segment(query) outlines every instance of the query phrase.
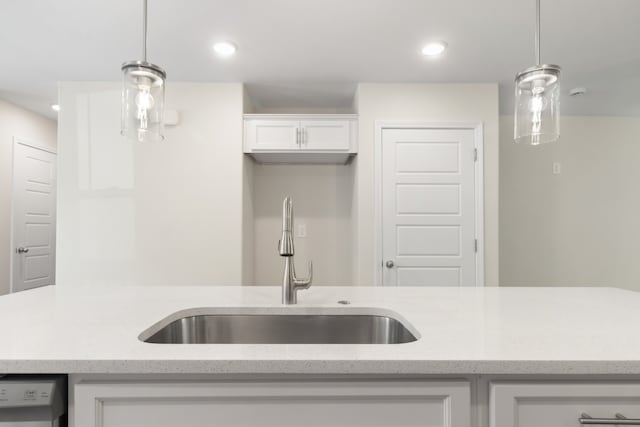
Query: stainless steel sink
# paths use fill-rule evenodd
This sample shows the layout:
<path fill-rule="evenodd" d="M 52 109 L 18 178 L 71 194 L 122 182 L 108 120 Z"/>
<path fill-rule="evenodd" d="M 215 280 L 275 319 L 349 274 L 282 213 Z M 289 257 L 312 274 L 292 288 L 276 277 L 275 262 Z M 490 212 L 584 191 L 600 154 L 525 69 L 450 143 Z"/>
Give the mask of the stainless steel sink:
<path fill-rule="evenodd" d="M 180 317 L 163 326 L 163 321 L 141 334 L 140 339 L 146 343 L 169 344 L 396 344 L 412 342 L 417 340 L 416 336 L 400 321 L 390 316 L 378 314 L 310 314 L 306 313 L 294 314 L 283 313 L 241 314 L 199 314 Z"/>

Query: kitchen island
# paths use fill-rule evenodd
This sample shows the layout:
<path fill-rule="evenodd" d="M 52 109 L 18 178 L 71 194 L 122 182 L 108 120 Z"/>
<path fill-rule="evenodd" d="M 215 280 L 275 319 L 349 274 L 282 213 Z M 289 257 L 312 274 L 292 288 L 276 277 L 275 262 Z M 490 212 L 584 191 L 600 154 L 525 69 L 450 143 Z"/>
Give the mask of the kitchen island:
<path fill-rule="evenodd" d="M 205 414 L 216 413 L 224 420 L 235 420 L 232 409 L 241 401 L 260 413 L 261 425 L 271 425 L 271 417 L 282 425 L 295 425 L 281 418 L 283 406 L 293 404 L 294 413 L 312 411 L 320 421 L 337 405 L 338 414 L 350 420 L 335 425 L 369 425 L 376 420 L 387 426 L 383 414 L 394 414 L 393 425 L 415 425 L 416 420 L 430 419 L 419 425 L 465 426 L 490 424 L 497 427 L 515 425 L 526 426 L 543 421 L 551 427 L 572 419 L 579 426 L 576 410 L 609 419 L 619 412 L 630 418 L 640 416 L 640 294 L 613 288 L 436 288 L 314 287 L 299 294 L 299 305 L 281 307 L 279 287 L 87 287 L 71 289 L 59 285 L 0 297 L 0 318 L 5 326 L 0 332 L 0 373 L 71 373 L 72 418 L 83 421 L 78 426 L 172 425 L 172 416 L 196 411 L 180 425 L 203 427 Z M 173 313 L 196 308 L 224 310 L 235 308 L 287 311 L 300 314 L 314 310 L 375 310 L 391 313 L 415 333 L 417 342 L 394 344 L 153 344 L 140 341 L 139 334 Z M 357 422 L 350 417 L 360 414 Z"/>

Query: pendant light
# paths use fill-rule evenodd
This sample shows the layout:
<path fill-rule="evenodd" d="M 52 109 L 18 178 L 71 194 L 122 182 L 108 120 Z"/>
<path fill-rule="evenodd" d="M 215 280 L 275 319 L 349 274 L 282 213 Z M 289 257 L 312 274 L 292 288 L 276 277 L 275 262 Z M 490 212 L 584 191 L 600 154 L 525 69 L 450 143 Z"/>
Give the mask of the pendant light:
<path fill-rule="evenodd" d="M 559 84 L 561 68 L 557 65 L 541 64 L 540 55 L 540 0 L 536 0 L 535 55 L 536 65 L 519 72 L 515 78 L 515 97 L 514 138 L 515 142 L 536 145 L 556 141 L 559 137 L 559 101 L 560 91 Z"/>
<path fill-rule="evenodd" d="M 121 135 L 140 141 L 163 141 L 163 121 L 164 99 L 166 72 L 162 68 L 147 61 L 147 0 L 143 0 L 143 60 L 125 62 L 121 68 L 123 75 Z"/>

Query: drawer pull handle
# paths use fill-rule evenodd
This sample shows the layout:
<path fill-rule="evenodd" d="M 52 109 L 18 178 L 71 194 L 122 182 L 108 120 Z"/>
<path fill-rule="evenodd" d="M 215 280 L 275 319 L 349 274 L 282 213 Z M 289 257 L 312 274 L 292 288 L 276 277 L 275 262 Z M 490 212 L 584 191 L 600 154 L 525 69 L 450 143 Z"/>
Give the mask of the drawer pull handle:
<path fill-rule="evenodd" d="M 640 426 L 640 419 L 633 419 L 627 418 L 620 413 L 616 413 L 614 418 L 594 418 L 585 413 L 582 413 L 579 419 L 579 423 L 582 425 L 636 425 Z"/>

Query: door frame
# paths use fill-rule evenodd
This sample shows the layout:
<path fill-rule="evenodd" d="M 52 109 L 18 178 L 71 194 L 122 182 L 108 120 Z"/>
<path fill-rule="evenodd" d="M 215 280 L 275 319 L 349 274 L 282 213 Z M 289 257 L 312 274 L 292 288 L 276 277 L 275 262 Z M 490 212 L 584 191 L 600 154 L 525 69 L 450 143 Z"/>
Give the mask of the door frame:
<path fill-rule="evenodd" d="M 16 149 L 17 145 L 22 145 L 54 154 L 56 157 L 56 172 L 57 170 L 57 148 L 50 145 L 32 142 L 23 138 L 14 136 L 12 146 L 12 161 L 11 184 L 10 220 L 10 237 L 9 241 L 10 247 L 9 290 L 10 293 L 15 292 L 14 285 L 14 266 L 15 248 L 16 246 L 14 241 L 15 237 L 14 229 L 15 225 L 14 210 L 14 206 L 16 194 L 15 189 L 16 155 Z M 56 246 L 55 243 L 53 247 L 54 252 L 53 256 L 54 262 L 54 268 L 53 273 L 55 278 L 55 250 Z M 57 213 L 55 209 L 52 214 L 54 222 L 57 222 L 56 213 Z M 55 196 L 56 198 L 56 206 L 57 204 L 57 188 L 56 190 Z"/>
<path fill-rule="evenodd" d="M 477 160 L 475 164 L 475 231 L 478 247 L 476 254 L 476 287 L 484 287 L 484 174 L 483 170 L 484 158 L 483 122 L 441 122 L 419 121 L 375 120 L 374 156 L 374 253 L 375 259 L 374 266 L 374 285 L 383 286 L 382 234 L 383 230 L 382 217 L 382 142 L 383 129 L 452 129 L 457 130 L 466 129 L 474 131 L 474 146 L 477 151 Z"/>

